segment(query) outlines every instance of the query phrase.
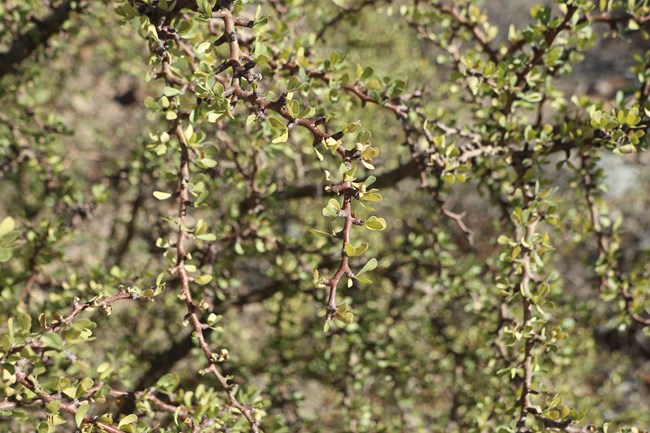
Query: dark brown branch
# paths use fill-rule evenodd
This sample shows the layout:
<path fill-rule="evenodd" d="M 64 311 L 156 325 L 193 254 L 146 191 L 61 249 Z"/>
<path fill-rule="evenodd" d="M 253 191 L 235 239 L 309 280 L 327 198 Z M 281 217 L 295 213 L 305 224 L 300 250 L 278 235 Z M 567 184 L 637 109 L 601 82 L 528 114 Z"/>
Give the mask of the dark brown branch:
<path fill-rule="evenodd" d="M 258 433 L 260 429 L 254 417 L 254 408 L 245 406 L 236 399 L 234 388 L 228 383 L 228 378 L 215 366 L 221 358 L 210 349 L 205 337 L 204 330 L 206 326 L 201 321 L 198 315 L 198 309 L 193 300 L 190 288 L 190 278 L 185 267 L 185 260 L 187 256 L 186 242 L 188 238 L 186 218 L 188 208 L 191 202 L 190 191 L 190 159 L 188 146 L 182 128 L 181 122 L 177 121 L 174 126 L 173 131 L 178 140 L 181 147 L 181 154 L 179 172 L 179 205 L 178 216 L 179 220 L 178 239 L 176 245 L 177 254 L 176 271 L 179 276 L 182 294 L 187 307 L 187 316 L 192 326 L 200 348 L 206 358 L 209 365 L 207 369 L 213 374 L 225 392 L 231 406 L 241 412 L 248 422 L 253 433 Z"/>
<path fill-rule="evenodd" d="M 379 1 L 377 0 L 364 0 L 356 5 L 349 7 L 344 7 L 333 17 L 323 24 L 319 32 L 317 33 L 316 38 L 317 41 L 323 41 L 325 40 L 324 36 L 326 31 L 348 16 L 356 13 L 368 6 L 373 5 Z"/>
<path fill-rule="evenodd" d="M 73 11 L 78 11 L 86 6 L 86 2 L 75 0 L 66 0 L 57 7 L 47 16 L 41 20 L 37 20 L 34 25 L 16 38 L 13 42 L 9 50 L 0 55 L 0 78 L 7 74 L 15 72 L 21 63 L 26 59 L 39 47 L 47 43 L 50 37 L 61 30 L 64 24 L 70 17 Z"/>
<path fill-rule="evenodd" d="M 372 186 L 380 189 L 385 188 L 393 188 L 401 181 L 407 178 L 416 178 L 418 174 L 415 162 L 411 159 L 410 161 L 382 174 L 376 176 L 377 179 Z M 297 187 L 291 187 L 285 190 L 278 192 L 277 199 L 284 200 L 292 200 L 313 197 L 317 197 L 324 191 L 323 187 L 315 185 L 305 185 Z"/>
<path fill-rule="evenodd" d="M 344 274 L 350 277 L 351 271 L 349 264 L 349 258 L 345 250 L 345 246 L 350 242 L 350 232 L 354 218 L 351 205 L 352 195 L 351 186 L 345 192 L 343 205 L 341 212 L 345 218 L 344 227 L 341 236 L 343 243 L 341 253 L 341 260 L 338 268 L 334 275 L 329 279 L 322 282 L 331 288 L 328 298 L 327 312 L 326 321 L 332 320 L 337 309 L 336 298 L 337 288 L 340 280 Z"/>
<path fill-rule="evenodd" d="M 462 16 L 456 7 L 440 3 L 435 3 L 434 7 L 443 14 L 448 16 L 460 26 L 470 31 L 472 34 L 475 40 L 487 55 L 491 61 L 498 63 L 499 59 L 496 51 L 491 47 L 490 42 L 487 37 L 478 26 L 478 23 L 473 23 L 467 20 L 467 18 Z"/>

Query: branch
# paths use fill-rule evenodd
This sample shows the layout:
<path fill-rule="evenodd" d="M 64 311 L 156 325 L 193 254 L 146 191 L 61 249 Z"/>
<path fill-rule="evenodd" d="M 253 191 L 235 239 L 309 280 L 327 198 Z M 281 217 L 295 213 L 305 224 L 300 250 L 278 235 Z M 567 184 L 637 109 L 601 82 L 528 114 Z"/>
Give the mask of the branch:
<path fill-rule="evenodd" d="M 71 403 L 63 402 L 60 397 L 53 396 L 42 391 L 40 389 L 25 372 L 22 371 L 22 365 L 20 361 L 16 366 L 16 381 L 31 391 L 35 393 L 42 402 L 44 406 L 51 402 L 56 401 L 60 402 L 59 409 L 73 416 L 77 413 L 79 406 L 78 402 Z M 122 433 L 122 430 L 111 425 L 101 422 L 97 422 L 95 418 L 88 415 L 83 417 L 83 423 L 96 426 L 99 429 L 108 433 Z"/>
<path fill-rule="evenodd" d="M 487 37 L 478 26 L 478 23 L 474 23 L 467 20 L 467 18 L 461 15 L 459 10 L 452 6 L 439 3 L 433 5 L 434 8 L 438 10 L 443 14 L 448 16 L 460 26 L 470 31 L 477 43 L 481 46 L 482 50 L 486 53 L 491 61 L 498 63 L 499 59 L 496 51 L 491 47 L 490 42 Z"/>
<path fill-rule="evenodd" d="M 192 337 L 192 333 L 189 334 L 176 341 L 167 349 L 161 352 L 155 353 L 147 357 L 151 360 L 151 365 L 141 377 L 129 395 L 145 390 L 155 384 L 159 379 L 173 368 L 176 363 L 188 356 L 191 351 L 195 346 Z M 299 283 L 296 281 L 286 281 L 282 280 L 273 282 L 260 290 L 254 290 L 248 293 L 243 294 L 234 299 L 225 301 L 214 306 L 212 312 L 216 314 L 224 314 L 230 307 L 241 307 L 251 304 L 261 302 L 272 297 L 284 288 L 291 287 Z M 124 413 L 131 413 L 135 407 L 135 403 L 134 399 L 125 398 L 117 414 Z M 206 328 L 203 333 L 207 339 L 213 330 L 210 328 Z M 202 323 L 207 317 L 206 313 L 201 319 Z"/>
<path fill-rule="evenodd" d="M 358 12 L 368 6 L 373 5 L 381 0 L 364 0 L 358 4 L 354 6 L 348 7 L 344 7 L 333 17 L 325 23 L 323 25 L 319 31 L 316 36 L 316 41 L 325 41 L 324 34 L 328 29 L 336 24 L 347 16 Z"/>
<path fill-rule="evenodd" d="M 581 178 L 585 193 L 585 197 L 594 233 L 596 237 L 598 252 L 598 261 L 608 265 L 610 272 L 606 270 L 598 272 L 599 280 L 599 289 L 601 292 L 610 284 L 609 280 L 611 276 L 616 282 L 619 296 L 623 299 L 625 312 L 635 322 L 645 326 L 650 326 L 650 317 L 644 317 L 633 310 L 634 296 L 630 291 L 628 284 L 628 280 L 620 269 L 620 262 L 614 257 L 612 257 L 611 238 L 611 234 L 604 231 L 600 222 L 601 218 L 600 212 L 597 206 L 595 196 L 597 189 L 597 185 L 588 170 L 590 163 L 590 156 L 586 153 L 582 155 L 582 165 Z"/>
<path fill-rule="evenodd" d="M 373 185 L 379 189 L 396 187 L 396 184 L 407 178 L 414 178 L 418 176 L 418 172 L 414 160 L 410 161 L 393 169 L 376 176 L 377 179 Z M 288 188 L 277 193 L 277 199 L 282 200 L 292 200 L 313 197 L 317 197 L 324 191 L 323 187 L 316 185 L 303 185 L 301 186 Z"/>
<path fill-rule="evenodd" d="M 187 248 L 185 244 L 188 238 L 186 230 L 186 223 L 187 209 L 191 202 L 190 191 L 190 172 L 189 168 L 190 162 L 189 149 L 182 128 L 182 123 L 178 120 L 173 127 L 173 132 L 181 145 L 181 154 L 179 172 L 179 208 L 178 212 L 179 224 L 178 240 L 176 245 L 177 255 L 176 269 L 180 279 L 182 294 L 186 304 L 188 312 L 187 316 L 194 330 L 200 349 L 204 354 L 209 365 L 207 369 L 214 375 L 224 390 L 231 406 L 240 411 L 248 422 L 253 433 L 259 433 L 259 427 L 254 417 L 254 409 L 243 405 L 237 400 L 234 389 L 230 385 L 226 376 L 222 374 L 215 365 L 224 358 L 212 352 L 207 343 L 203 331 L 206 327 L 199 318 L 197 313 L 198 309 L 192 298 L 189 284 L 190 278 L 185 267 L 185 260 L 188 254 Z"/>
<path fill-rule="evenodd" d="M 46 44 L 49 38 L 56 33 L 60 31 L 64 24 L 69 18 L 72 11 L 79 11 L 87 6 L 85 2 L 76 0 L 66 0 L 60 5 L 52 10 L 51 14 L 41 20 L 36 20 L 34 25 L 18 36 L 13 42 L 9 50 L 0 55 L 0 78 L 5 75 L 16 71 L 20 64 L 26 59 L 40 46 Z"/>

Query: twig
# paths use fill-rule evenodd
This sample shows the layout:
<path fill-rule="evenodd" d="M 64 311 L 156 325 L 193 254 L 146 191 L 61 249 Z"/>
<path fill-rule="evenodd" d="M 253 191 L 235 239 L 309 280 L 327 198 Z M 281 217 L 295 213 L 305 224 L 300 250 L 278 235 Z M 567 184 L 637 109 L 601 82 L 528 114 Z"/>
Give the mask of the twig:
<path fill-rule="evenodd" d="M 47 43 L 48 39 L 60 30 L 68 19 L 73 11 L 79 11 L 87 6 L 86 1 L 66 0 L 57 7 L 53 9 L 51 13 L 43 19 L 36 21 L 34 26 L 31 27 L 14 39 L 11 47 L 5 52 L 0 54 L 0 78 L 6 74 L 15 72 L 22 61 L 29 57 L 36 49 L 42 45 Z"/>

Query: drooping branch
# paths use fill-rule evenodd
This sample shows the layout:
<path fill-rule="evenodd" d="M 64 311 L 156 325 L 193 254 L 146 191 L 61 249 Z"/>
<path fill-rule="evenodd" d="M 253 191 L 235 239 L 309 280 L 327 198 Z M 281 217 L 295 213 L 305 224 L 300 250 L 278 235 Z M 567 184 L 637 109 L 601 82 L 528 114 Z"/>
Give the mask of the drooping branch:
<path fill-rule="evenodd" d="M 259 427 L 254 417 L 254 409 L 243 405 L 236 397 L 234 389 L 228 382 L 227 377 L 223 375 L 216 365 L 223 358 L 211 351 L 204 334 L 205 325 L 200 321 L 197 305 L 194 303 L 190 288 L 190 278 L 184 264 L 188 254 L 186 242 L 188 238 L 187 231 L 187 211 L 191 202 L 190 195 L 190 159 L 188 145 L 185 138 L 181 122 L 177 121 L 172 129 L 179 142 L 181 149 L 179 176 L 178 238 L 176 243 L 177 259 L 175 269 L 179 276 L 181 287 L 181 291 L 187 307 L 187 316 L 192 326 L 200 348 L 208 362 L 208 369 L 216 378 L 225 392 L 231 406 L 241 412 L 248 422 L 253 433 L 259 433 Z"/>

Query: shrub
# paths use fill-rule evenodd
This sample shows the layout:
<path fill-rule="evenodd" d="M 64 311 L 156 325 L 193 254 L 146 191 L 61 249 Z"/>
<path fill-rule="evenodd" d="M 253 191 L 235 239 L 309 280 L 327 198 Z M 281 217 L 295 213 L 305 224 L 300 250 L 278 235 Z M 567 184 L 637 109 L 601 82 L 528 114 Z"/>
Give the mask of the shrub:
<path fill-rule="evenodd" d="M 221 0 L 9 1 L 0 6 L 0 20 L 6 30 L 0 37 L 0 264 L 0 418 L 4 431 L 191 432 L 613 431 L 649 427 L 647 331 L 650 319 L 645 180 L 643 173 L 650 102 L 649 9 L 645 2 L 562 0 L 553 5 L 533 5 L 528 18 L 471 1 L 338 0 L 330 2 Z"/>

